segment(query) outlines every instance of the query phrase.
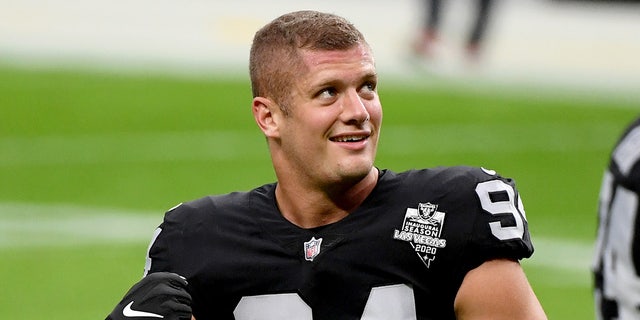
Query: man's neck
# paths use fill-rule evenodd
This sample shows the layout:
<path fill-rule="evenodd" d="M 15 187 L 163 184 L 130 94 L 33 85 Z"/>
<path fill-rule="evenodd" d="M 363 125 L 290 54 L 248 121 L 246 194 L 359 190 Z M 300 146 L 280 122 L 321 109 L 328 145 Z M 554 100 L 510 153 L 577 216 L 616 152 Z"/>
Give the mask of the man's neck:
<path fill-rule="evenodd" d="M 360 206 L 376 186 L 378 178 L 378 172 L 377 168 L 372 168 L 371 172 L 357 183 L 340 188 L 333 187 L 328 189 L 310 188 L 305 188 L 298 185 L 289 185 L 279 182 L 276 188 L 275 194 L 277 203 L 283 217 L 299 227 L 307 229 L 327 225 L 341 220 Z"/>

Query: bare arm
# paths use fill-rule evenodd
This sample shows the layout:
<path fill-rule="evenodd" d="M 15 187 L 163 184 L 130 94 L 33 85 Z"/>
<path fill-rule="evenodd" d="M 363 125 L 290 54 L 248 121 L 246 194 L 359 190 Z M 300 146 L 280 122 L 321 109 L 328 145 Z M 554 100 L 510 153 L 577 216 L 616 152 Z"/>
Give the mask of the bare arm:
<path fill-rule="evenodd" d="M 470 271 L 465 277 L 455 299 L 454 307 L 457 319 L 466 320 L 498 320 L 502 319 L 539 320 L 547 319 L 543 309 L 531 287 L 522 268 L 518 262 L 505 259 L 498 259 L 485 262 L 477 268 Z"/>

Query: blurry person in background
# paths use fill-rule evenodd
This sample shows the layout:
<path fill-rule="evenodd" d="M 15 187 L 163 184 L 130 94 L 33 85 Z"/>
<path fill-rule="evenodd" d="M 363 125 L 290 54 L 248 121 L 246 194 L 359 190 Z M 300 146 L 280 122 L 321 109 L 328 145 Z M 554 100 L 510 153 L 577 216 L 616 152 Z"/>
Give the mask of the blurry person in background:
<path fill-rule="evenodd" d="M 435 49 L 440 40 L 441 32 L 441 22 L 443 1 L 439 0 L 425 0 L 421 2 L 424 4 L 424 16 L 420 31 L 413 44 L 413 50 L 416 55 L 429 59 L 433 58 Z M 475 19 L 472 25 L 465 44 L 465 53 L 470 62 L 474 62 L 478 60 L 481 52 L 482 43 L 485 36 L 486 30 L 493 4 L 493 0 L 477 0 L 475 4 Z"/>
<path fill-rule="evenodd" d="M 599 197 L 598 229 L 593 271 L 595 276 L 594 293 L 597 319 L 616 319 L 620 320 L 633 319 L 640 319 L 640 223 L 638 219 L 640 196 L 640 117 L 627 127 L 611 153 L 609 165 L 604 175 Z"/>

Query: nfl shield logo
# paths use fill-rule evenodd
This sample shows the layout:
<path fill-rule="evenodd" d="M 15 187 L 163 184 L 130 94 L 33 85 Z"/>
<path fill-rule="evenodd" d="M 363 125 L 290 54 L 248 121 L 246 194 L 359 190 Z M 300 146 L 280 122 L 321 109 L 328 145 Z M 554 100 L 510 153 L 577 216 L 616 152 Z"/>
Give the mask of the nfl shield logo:
<path fill-rule="evenodd" d="M 322 238 L 316 239 L 313 236 L 312 239 L 307 242 L 304 243 L 304 246 L 305 260 L 309 261 L 313 261 L 314 258 L 320 253 Z"/>

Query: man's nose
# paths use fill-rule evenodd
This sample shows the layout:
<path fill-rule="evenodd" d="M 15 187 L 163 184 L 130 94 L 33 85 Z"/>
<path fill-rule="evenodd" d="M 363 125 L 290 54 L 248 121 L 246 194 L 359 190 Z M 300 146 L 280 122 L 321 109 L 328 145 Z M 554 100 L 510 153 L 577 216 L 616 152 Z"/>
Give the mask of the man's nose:
<path fill-rule="evenodd" d="M 356 90 L 348 90 L 343 103 L 343 110 L 342 114 L 343 118 L 343 121 L 349 123 L 349 122 L 360 123 L 368 121 L 370 117 L 368 110 L 367 110 L 362 98 Z"/>

